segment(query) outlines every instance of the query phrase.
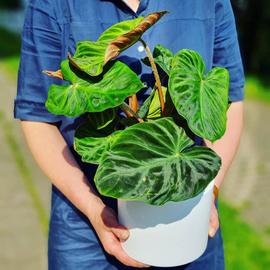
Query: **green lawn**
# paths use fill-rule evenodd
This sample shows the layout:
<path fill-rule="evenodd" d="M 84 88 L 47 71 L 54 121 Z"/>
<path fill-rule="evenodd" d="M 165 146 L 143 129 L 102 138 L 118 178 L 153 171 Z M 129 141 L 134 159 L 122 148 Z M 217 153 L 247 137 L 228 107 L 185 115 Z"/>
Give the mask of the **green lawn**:
<path fill-rule="evenodd" d="M 248 76 L 246 77 L 245 94 L 245 98 L 250 99 L 263 101 L 262 102 L 270 103 L 270 86 L 269 79 L 264 78 L 260 78 L 253 76 Z"/>
<path fill-rule="evenodd" d="M 263 240 L 262 236 L 258 234 L 255 230 L 242 221 L 240 217 L 239 211 L 229 205 L 222 200 L 219 205 L 219 209 L 221 221 L 221 225 L 224 243 L 225 254 L 226 270 L 263 270 L 270 269 L 270 247 L 267 247 Z"/>

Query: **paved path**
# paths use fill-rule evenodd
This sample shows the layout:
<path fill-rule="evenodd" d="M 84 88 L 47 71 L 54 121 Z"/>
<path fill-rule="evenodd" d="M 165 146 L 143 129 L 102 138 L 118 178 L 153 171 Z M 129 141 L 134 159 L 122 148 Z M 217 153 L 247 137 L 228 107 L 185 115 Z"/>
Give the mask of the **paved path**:
<path fill-rule="evenodd" d="M 49 216 L 50 200 L 50 185 L 49 181 L 40 170 L 33 159 L 25 143 L 19 121 L 13 121 L 13 101 L 16 90 L 16 83 L 5 75 L 3 68 L 0 62 L 0 111 L 3 115 L 0 119 L 0 170 L 1 174 L 0 201 L 0 269 L 11 270 L 17 269 L 24 270 L 47 270 L 46 254 L 47 244 L 47 238 L 42 228 L 42 224 L 36 202 L 33 198 L 33 191 L 37 195 L 46 215 Z M 232 205 L 241 207 L 241 214 L 243 219 L 263 232 L 265 228 L 270 227 L 270 183 L 269 179 L 270 171 L 270 145 L 268 141 L 270 137 L 270 127 L 268 119 L 270 115 L 270 106 L 257 102 L 245 102 L 245 122 L 243 135 L 237 156 L 229 171 L 221 191 L 223 198 Z M 14 140 L 19 153 L 23 158 L 25 165 L 31 173 L 27 183 L 14 154 Z M 33 190 L 28 189 L 32 186 Z"/>
<path fill-rule="evenodd" d="M 7 270 L 13 270 L 17 269 L 24 270 L 47 270 L 47 260 L 46 255 L 47 251 L 47 238 L 40 221 L 33 198 L 28 191 L 32 188 L 38 193 L 43 206 L 47 215 L 49 214 L 50 186 L 49 182 L 43 174 L 37 167 L 28 149 L 24 140 L 19 120 L 13 121 L 13 101 L 16 90 L 16 82 L 5 76 L 2 66 L 0 64 L 0 83 L 1 87 L 0 96 L 0 110 L 1 114 L 0 123 L 0 170 L 1 174 L 0 201 L 0 269 Z M 23 161 L 26 167 L 31 169 L 31 176 L 27 177 L 34 182 L 26 183 L 14 156 L 15 149 L 11 150 L 11 145 L 15 146 L 19 145 L 17 153 L 21 153 Z"/>

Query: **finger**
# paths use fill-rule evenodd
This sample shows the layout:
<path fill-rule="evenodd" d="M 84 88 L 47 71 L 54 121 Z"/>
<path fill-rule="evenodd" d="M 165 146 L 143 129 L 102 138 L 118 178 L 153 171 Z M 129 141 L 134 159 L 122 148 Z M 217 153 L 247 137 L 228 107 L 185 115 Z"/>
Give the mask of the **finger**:
<path fill-rule="evenodd" d="M 219 224 L 218 213 L 216 208 L 213 204 L 211 211 L 209 227 L 208 235 L 212 238 L 216 234 L 216 230 L 217 231 L 219 227 Z"/>
<path fill-rule="evenodd" d="M 122 240 L 127 240 L 130 234 L 128 229 L 119 223 L 116 214 L 112 211 L 114 210 L 109 209 L 110 212 L 109 213 L 104 220 L 104 224 L 114 233 L 116 237 Z"/>

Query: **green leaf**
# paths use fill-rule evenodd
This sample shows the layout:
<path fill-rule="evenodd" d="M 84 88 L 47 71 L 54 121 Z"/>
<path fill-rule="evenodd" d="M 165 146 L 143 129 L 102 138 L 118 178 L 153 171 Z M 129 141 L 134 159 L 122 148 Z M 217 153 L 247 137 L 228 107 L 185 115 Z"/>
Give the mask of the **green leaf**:
<path fill-rule="evenodd" d="M 137 92 L 144 87 L 137 75 L 124 64 L 118 61 L 107 66 L 108 70 L 105 70 L 104 73 L 97 77 L 91 77 L 84 73 L 77 70 L 66 60 L 61 63 L 61 69 L 65 80 L 70 81 L 73 85 L 51 85 L 49 91 L 48 98 L 46 104 L 47 109 L 53 113 L 59 115 L 64 115 L 72 117 L 84 114 L 86 112 L 98 112 L 103 111 L 109 108 L 113 108 L 118 106 L 129 96 Z"/>
<path fill-rule="evenodd" d="M 149 107 L 148 116 L 147 114 L 147 119 L 156 119 L 161 117 L 161 107 L 160 102 L 159 95 L 158 91 L 155 91 L 154 95 L 154 96 Z M 167 90 L 167 88 L 162 86 L 162 90 L 164 98 L 166 114 L 168 114 L 168 113 L 173 105 L 173 104 L 169 95 L 169 93 Z M 155 90 L 155 88 L 153 89 Z"/>
<path fill-rule="evenodd" d="M 145 31 L 146 31 L 165 15 L 169 11 L 160 11 L 162 12 L 157 12 L 147 15 L 134 29 L 127 33 L 119 36 L 108 44 L 108 47 L 106 48 L 105 55 L 105 60 L 104 64 L 105 64 L 110 60 L 116 57 L 123 51 L 127 49 L 137 42 L 141 37 Z"/>
<path fill-rule="evenodd" d="M 167 11 L 158 12 L 149 14 L 146 18 L 140 17 L 136 19 L 128 21 L 121 22 L 113 26 L 105 31 L 100 37 L 97 42 L 93 42 L 88 40 L 83 41 L 78 43 L 75 55 L 72 58 L 69 54 L 69 59 L 72 64 L 77 68 L 87 73 L 92 76 L 96 76 L 101 74 L 104 67 L 108 61 L 115 58 L 122 52 L 127 49 L 139 40 L 143 33 L 147 30 L 159 20 L 164 14 L 168 13 Z"/>
<path fill-rule="evenodd" d="M 131 126 L 138 123 L 138 120 L 134 117 L 124 117 L 126 118 L 122 118 L 120 122 L 124 125 L 127 126 Z"/>
<path fill-rule="evenodd" d="M 191 149 L 186 149 L 193 144 L 193 141 L 187 137 L 183 129 L 177 126 L 171 118 L 163 118 L 155 121 L 140 123 L 126 129 L 118 136 L 111 147 L 111 150 L 104 155 L 95 176 L 95 182 L 98 189 L 103 195 L 128 200 L 141 200 L 150 204 L 157 205 L 162 205 L 169 201 L 179 202 L 194 197 L 204 190 L 208 183 L 214 179 L 221 165 L 221 161 L 214 151 L 205 147 L 198 146 Z"/>
<path fill-rule="evenodd" d="M 98 42 L 100 42 L 108 44 L 113 40 L 118 37 L 118 36 L 123 35 L 131 31 L 139 25 L 140 23 L 144 18 L 141 16 L 133 20 L 129 20 L 121 22 L 116 24 L 104 31 L 100 37 L 99 36 Z"/>
<path fill-rule="evenodd" d="M 114 108 L 110 108 L 104 111 L 100 112 L 91 113 L 87 113 L 83 115 L 84 120 L 88 122 L 96 129 L 101 129 L 105 127 L 113 121 L 117 115 L 118 107 Z"/>
<path fill-rule="evenodd" d="M 95 164 L 99 164 L 104 153 L 110 149 L 111 145 L 115 139 L 122 131 L 117 131 L 113 132 L 113 128 L 115 127 L 115 121 L 103 129 L 96 130 L 90 123 L 86 122 L 80 125 L 77 129 L 75 133 L 74 140 L 74 147 L 78 154 L 82 156 L 82 161 Z"/>
<path fill-rule="evenodd" d="M 173 53 L 159 44 L 154 48 L 153 55 L 153 57 L 155 61 L 155 62 L 163 71 L 167 73 L 167 75 L 170 75 L 172 63 L 173 57 Z"/>
<path fill-rule="evenodd" d="M 149 97 L 144 101 L 141 107 L 140 106 L 137 112 L 139 116 L 143 119 L 146 118 L 147 114 L 148 114 L 149 108 L 151 104 L 151 103 L 156 91 L 154 89 L 156 88 L 154 88 L 151 93 Z"/>
<path fill-rule="evenodd" d="M 105 51 L 107 47 L 107 43 L 94 42 L 87 40 L 85 40 L 81 42 L 78 42 L 76 51 L 74 56 L 71 58 L 70 54 L 68 55 L 69 59 L 70 62 L 78 69 L 85 72 L 91 76 L 95 76 L 100 75 L 103 71 L 104 59 Z"/>
<path fill-rule="evenodd" d="M 168 75 L 170 75 L 172 62 L 173 58 L 173 53 L 159 44 L 154 48 L 153 55 L 153 57 L 156 64 Z M 140 60 L 146 65 L 149 66 L 151 66 L 150 62 L 148 57 L 146 57 Z"/>
<path fill-rule="evenodd" d="M 228 98 L 229 74 L 227 70 L 223 68 L 215 68 L 212 70 L 205 76 L 205 65 L 200 55 L 196 52 L 188 50 L 182 50 L 176 54 L 173 60 L 171 75 L 169 81 L 169 89 L 172 100 L 179 114 L 186 119 L 191 130 L 197 135 L 213 142 L 221 138 L 225 132 L 227 119 L 226 114 L 228 107 Z"/>

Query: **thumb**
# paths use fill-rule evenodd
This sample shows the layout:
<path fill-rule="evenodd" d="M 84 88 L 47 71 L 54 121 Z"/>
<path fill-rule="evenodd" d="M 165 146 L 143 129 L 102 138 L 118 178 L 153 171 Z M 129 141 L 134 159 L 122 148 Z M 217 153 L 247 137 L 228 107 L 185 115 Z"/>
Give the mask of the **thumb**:
<path fill-rule="evenodd" d="M 128 229 L 119 223 L 117 217 L 116 213 L 110 208 L 108 207 L 106 207 L 104 212 L 103 215 L 104 224 L 113 232 L 116 237 L 122 240 L 127 240 L 130 234 Z"/>
<path fill-rule="evenodd" d="M 112 231 L 115 235 L 117 237 L 122 240 L 127 240 L 130 234 L 129 230 L 120 224 L 118 222 L 118 226 L 113 227 L 112 230 Z"/>

